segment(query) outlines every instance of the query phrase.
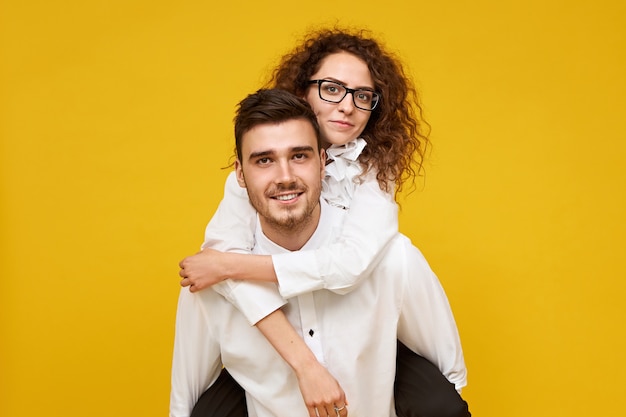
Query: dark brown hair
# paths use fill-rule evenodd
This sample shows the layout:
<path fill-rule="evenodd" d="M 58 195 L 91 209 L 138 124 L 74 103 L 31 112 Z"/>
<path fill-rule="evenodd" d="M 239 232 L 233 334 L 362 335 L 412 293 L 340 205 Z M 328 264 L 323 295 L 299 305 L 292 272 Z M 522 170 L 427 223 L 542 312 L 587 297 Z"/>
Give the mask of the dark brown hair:
<path fill-rule="evenodd" d="M 428 133 L 429 125 L 423 120 L 417 92 L 412 82 L 407 76 L 399 59 L 382 48 L 380 43 L 363 30 L 353 31 L 334 28 L 310 32 L 296 48 L 282 58 L 279 65 L 274 71 L 267 85 L 287 90 L 302 98 L 310 86 L 308 82 L 313 74 L 318 71 L 322 60 L 329 55 L 343 51 L 350 53 L 363 60 L 367 64 L 374 82 L 375 90 L 381 94 L 381 101 L 372 114 L 361 136 L 368 144 L 359 158 L 366 172 L 374 168 L 381 190 L 391 192 L 390 183 L 395 183 L 395 193 L 399 192 L 406 180 L 414 181 L 416 175 L 421 171 L 425 152 L 428 142 Z"/>
<path fill-rule="evenodd" d="M 241 152 L 243 135 L 254 127 L 264 124 L 276 124 L 290 120 L 297 119 L 303 119 L 311 123 L 316 135 L 318 150 L 321 149 L 321 137 L 317 118 L 310 106 L 305 100 L 287 91 L 278 89 L 261 89 L 243 99 L 238 105 L 234 122 L 234 127 L 236 151 L 236 156 L 241 162 Z"/>

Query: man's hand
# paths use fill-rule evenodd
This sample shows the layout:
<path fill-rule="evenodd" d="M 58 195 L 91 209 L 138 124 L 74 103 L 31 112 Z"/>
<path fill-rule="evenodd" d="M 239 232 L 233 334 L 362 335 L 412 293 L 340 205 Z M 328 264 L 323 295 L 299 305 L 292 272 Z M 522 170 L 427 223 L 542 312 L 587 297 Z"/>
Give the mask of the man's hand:
<path fill-rule="evenodd" d="M 226 254 L 212 249 L 205 249 L 193 255 L 185 258 L 179 263 L 180 270 L 179 275 L 183 278 L 180 283 L 182 287 L 189 287 L 190 292 L 196 292 L 222 281 L 223 279 L 220 273 L 221 269 L 220 267 L 222 259 Z"/>
<path fill-rule="evenodd" d="M 347 403 L 344 391 L 336 380 L 324 366 L 323 366 L 316 361 L 302 371 L 297 373 L 298 383 L 310 417 L 346 417 L 348 414 Z"/>

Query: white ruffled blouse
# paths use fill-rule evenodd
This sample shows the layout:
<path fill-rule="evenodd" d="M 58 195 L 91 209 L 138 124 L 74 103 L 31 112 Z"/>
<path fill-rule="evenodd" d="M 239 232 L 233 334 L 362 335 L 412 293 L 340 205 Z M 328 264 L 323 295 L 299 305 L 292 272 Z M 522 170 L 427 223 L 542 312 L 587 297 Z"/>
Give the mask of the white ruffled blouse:
<path fill-rule="evenodd" d="M 329 204 L 346 209 L 349 208 L 354 195 L 356 185 L 355 180 L 362 172 L 362 167 L 358 159 L 362 151 L 366 145 L 366 140 L 359 138 L 341 146 L 331 145 L 326 151 L 329 162 L 326 167 L 326 177 L 323 182 L 322 193 L 323 197 Z"/>

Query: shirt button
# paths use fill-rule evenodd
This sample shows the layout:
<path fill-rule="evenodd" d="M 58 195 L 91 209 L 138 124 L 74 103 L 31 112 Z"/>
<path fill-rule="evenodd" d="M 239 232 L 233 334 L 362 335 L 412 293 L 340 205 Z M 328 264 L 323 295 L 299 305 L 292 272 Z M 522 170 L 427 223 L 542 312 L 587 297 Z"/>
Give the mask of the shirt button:
<path fill-rule="evenodd" d="M 312 329 L 310 329 L 308 333 L 312 338 L 314 334 L 314 330 Z"/>

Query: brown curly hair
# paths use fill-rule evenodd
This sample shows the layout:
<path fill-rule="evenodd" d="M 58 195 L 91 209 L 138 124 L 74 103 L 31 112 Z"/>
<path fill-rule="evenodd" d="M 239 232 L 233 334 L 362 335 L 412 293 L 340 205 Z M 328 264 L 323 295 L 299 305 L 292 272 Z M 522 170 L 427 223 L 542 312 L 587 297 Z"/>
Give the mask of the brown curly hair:
<path fill-rule="evenodd" d="M 374 82 L 374 88 L 381 96 L 381 101 L 372 114 L 361 136 L 368 144 L 359 158 L 364 167 L 364 174 L 374 168 L 379 185 L 383 191 L 390 192 L 394 182 L 396 197 L 406 180 L 414 181 L 416 176 L 422 171 L 425 152 L 429 142 L 428 137 L 429 125 L 423 118 L 417 92 L 411 80 L 406 75 L 402 64 L 398 58 L 383 49 L 378 41 L 365 30 L 351 31 L 346 29 L 334 28 L 317 30 L 307 34 L 302 42 L 293 51 L 282 57 L 278 66 L 273 72 L 267 86 L 286 90 L 303 97 L 310 86 L 308 82 L 313 74 L 318 71 L 322 60 L 329 55 L 343 51 L 350 53 L 363 60 L 367 64 Z"/>

